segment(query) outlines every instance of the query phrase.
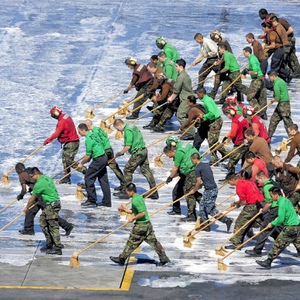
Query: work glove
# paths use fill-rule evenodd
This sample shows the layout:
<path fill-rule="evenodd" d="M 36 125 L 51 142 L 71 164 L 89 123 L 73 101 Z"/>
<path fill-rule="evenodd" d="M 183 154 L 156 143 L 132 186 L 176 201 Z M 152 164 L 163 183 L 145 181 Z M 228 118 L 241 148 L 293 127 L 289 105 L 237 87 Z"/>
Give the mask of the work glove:
<path fill-rule="evenodd" d="M 123 153 L 119 152 L 117 152 L 115 156 L 115 157 L 119 157 L 125 155 Z"/>
<path fill-rule="evenodd" d="M 17 197 L 17 199 L 18 201 L 22 199 L 23 199 L 24 196 L 21 194 L 20 193 Z"/>
<path fill-rule="evenodd" d="M 44 141 L 44 145 L 46 145 L 50 143 L 49 139 L 47 139 Z"/>
<path fill-rule="evenodd" d="M 125 89 L 123 92 L 125 94 L 129 93 L 127 92 L 129 91 Z"/>
<path fill-rule="evenodd" d="M 243 68 L 242 75 L 247 76 L 245 75 L 249 74 L 249 71 L 246 67 L 244 70 Z"/>
<path fill-rule="evenodd" d="M 169 176 L 166 181 L 167 185 L 168 184 L 173 180 L 173 178 Z"/>
<path fill-rule="evenodd" d="M 31 188 L 29 188 L 28 191 L 30 193 L 34 190 Z"/>

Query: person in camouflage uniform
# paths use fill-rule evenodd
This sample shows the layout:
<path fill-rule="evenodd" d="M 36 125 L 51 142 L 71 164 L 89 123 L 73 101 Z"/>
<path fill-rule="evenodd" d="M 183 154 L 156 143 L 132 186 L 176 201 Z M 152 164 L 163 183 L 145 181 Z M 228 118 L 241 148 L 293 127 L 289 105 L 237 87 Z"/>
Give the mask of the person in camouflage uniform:
<path fill-rule="evenodd" d="M 139 129 L 135 125 L 131 124 L 126 124 L 120 119 L 116 119 L 113 125 L 117 130 L 124 133 L 124 137 L 125 147 L 119 152 L 115 156 L 116 158 L 123 155 L 128 151 L 132 155 L 128 161 L 125 166 L 124 171 L 124 186 L 127 186 L 132 180 L 134 171 L 135 171 L 139 165 L 141 173 L 146 177 L 149 184 L 150 189 L 156 186 L 155 180 L 152 172 L 149 165 L 148 156 L 148 152 L 142 135 Z M 124 199 L 128 198 L 124 188 L 123 190 L 118 193 L 114 193 L 114 195 Z M 148 198 L 155 199 L 159 199 L 158 193 L 157 191 Z"/>
<path fill-rule="evenodd" d="M 252 54 L 252 50 L 249 46 L 243 49 L 244 56 L 248 59 L 249 63 L 249 67 L 244 69 L 242 73 L 243 75 L 250 74 L 252 80 L 250 84 L 249 88 L 244 86 L 245 90 L 247 90 L 247 100 L 254 109 L 258 111 L 262 108 L 267 105 L 267 97 L 266 92 L 265 81 L 261 70 L 259 61 L 256 56 Z M 267 108 L 257 114 L 267 120 L 267 116 L 266 112 Z"/>
<path fill-rule="evenodd" d="M 173 195 L 173 202 L 177 199 L 191 191 L 195 187 L 197 180 L 196 175 L 194 171 L 196 167 L 191 161 L 190 157 L 194 153 L 199 153 L 196 148 L 189 144 L 185 143 L 177 142 L 173 147 L 171 143 L 164 148 L 164 153 L 170 158 L 174 159 L 174 165 L 170 174 L 166 181 L 170 183 L 179 173 L 180 179 L 174 189 L 176 191 Z M 192 222 L 196 220 L 196 202 L 201 202 L 201 194 L 197 192 L 192 195 L 190 193 L 186 198 L 188 210 L 188 216 L 180 220 L 184 221 L 192 221 Z M 180 202 L 173 203 L 173 211 L 169 213 L 170 215 L 177 214 L 181 214 Z"/>
<path fill-rule="evenodd" d="M 267 260 L 263 261 L 256 261 L 259 265 L 270 270 L 273 260 L 277 258 L 284 249 L 292 242 L 296 248 L 297 252 L 298 253 L 293 256 L 300 257 L 300 235 L 299 224 L 300 222 L 296 213 L 290 201 L 286 198 L 282 197 L 281 191 L 277 187 L 273 187 L 269 190 L 272 200 L 278 202 L 278 217 L 274 220 L 268 224 L 267 228 L 271 228 L 274 226 L 279 226 L 282 224 L 285 226 L 276 239 L 271 250 L 268 254 Z"/>
<path fill-rule="evenodd" d="M 176 71 L 179 73 L 176 82 L 175 82 L 172 95 L 166 100 L 169 104 L 173 103 L 178 95 L 180 102 L 177 112 L 177 118 L 181 126 L 186 122 L 190 108 L 187 103 L 187 97 L 193 95 L 192 85 L 190 77 L 185 70 L 186 62 L 182 58 L 176 62 Z M 186 140 L 194 140 L 195 130 L 193 127 L 187 131 L 181 139 Z"/>
<path fill-rule="evenodd" d="M 46 251 L 46 254 L 53 254 L 62 255 L 60 236 L 59 229 L 58 218 L 58 214 L 61 208 L 60 201 L 57 191 L 53 181 L 50 177 L 43 175 L 38 168 L 35 167 L 30 169 L 29 174 L 36 182 L 33 189 L 32 194 L 24 210 L 25 213 L 27 213 L 32 205 L 34 204 L 38 196 L 41 196 L 45 206 L 41 215 L 40 216 L 40 225 L 46 239 L 46 243 L 45 247 L 41 248 L 41 251 Z"/>
<path fill-rule="evenodd" d="M 132 182 L 126 186 L 126 192 L 128 197 L 132 198 L 132 209 L 127 209 L 120 206 L 118 209 L 119 211 L 124 212 L 131 214 L 133 213 L 134 215 L 128 222 L 130 223 L 135 222 L 134 226 L 131 231 L 130 236 L 122 253 L 117 257 L 110 256 L 110 259 L 116 263 L 120 265 L 124 265 L 126 260 L 135 249 L 140 246 L 143 241 L 147 242 L 155 251 L 158 255 L 161 262 L 156 265 L 159 266 L 163 266 L 170 261 L 166 254 L 164 249 L 156 237 L 148 214 L 144 199 L 141 195 L 137 194 L 136 187 Z"/>
<path fill-rule="evenodd" d="M 284 124 L 287 134 L 289 134 L 287 129 L 293 122 L 291 118 L 291 112 L 288 92 L 287 85 L 285 81 L 278 77 L 276 71 L 270 70 L 268 74 L 270 81 L 273 82 L 274 87 L 274 98 L 269 102 L 271 103 L 278 102 L 275 110 L 271 117 L 268 132 L 269 139 L 270 137 L 271 139 L 280 121 L 283 120 Z"/>
<path fill-rule="evenodd" d="M 210 148 L 218 142 L 223 122 L 219 110 L 213 99 L 206 94 L 206 90 L 203 88 L 197 90 L 197 94 L 199 98 L 203 103 L 206 112 L 203 116 L 201 122 L 209 121 L 208 139 L 208 143 Z M 217 152 L 218 151 L 224 156 L 229 153 L 228 149 L 223 145 L 211 153 L 210 166 L 218 161 Z"/>
<path fill-rule="evenodd" d="M 232 245 L 226 246 L 225 245 L 225 249 L 234 249 L 241 244 L 242 244 L 245 236 L 248 231 L 255 222 L 262 226 L 261 220 L 258 216 L 254 221 L 249 223 L 249 225 L 241 229 L 247 222 L 257 214 L 262 206 L 261 207 L 261 203 L 264 199 L 263 195 L 259 191 L 255 183 L 251 181 L 247 180 L 238 179 L 237 174 L 233 174 L 228 177 L 228 183 L 232 186 L 236 186 L 236 192 L 239 198 L 239 201 L 232 203 L 232 207 L 235 206 L 238 208 L 243 205 L 245 205 L 243 209 L 236 220 L 234 228 L 234 233 L 237 233 L 231 239 Z"/>
<path fill-rule="evenodd" d="M 114 189 L 117 190 L 122 190 L 124 186 L 124 176 L 118 164 L 114 158 L 114 153 L 109 140 L 108 136 L 102 128 L 94 126 L 92 121 L 88 119 L 84 121 L 90 131 L 91 130 L 94 134 L 98 135 L 104 147 L 105 153 L 108 159 L 108 165 L 110 168 L 115 174 L 120 182 L 120 186 Z"/>

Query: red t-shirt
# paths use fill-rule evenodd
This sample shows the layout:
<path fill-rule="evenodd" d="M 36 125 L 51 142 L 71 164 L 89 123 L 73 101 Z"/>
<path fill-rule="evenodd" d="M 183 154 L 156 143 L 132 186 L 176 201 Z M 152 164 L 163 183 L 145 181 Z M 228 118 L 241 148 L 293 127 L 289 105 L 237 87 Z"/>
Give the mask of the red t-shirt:
<path fill-rule="evenodd" d="M 253 204 L 264 201 L 264 196 L 261 194 L 256 185 L 253 181 L 247 180 L 238 180 L 236 186 L 236 192 L 240 199 L 240 201 L 246 201 L 246 205 Z"/>
<path fill-rule="evenodd" d="M 255 182 L 256 184 L 256 180 L 255 175 L 256 175 L 258 171 L 264 171 L 264 172 L 268 179 L 269 178 L 268 171 L 266 165 L 266 163 L 262 160 L 258 158 L 256 158 L 253 163 L 252 168 L 252 174 L 251 181 Z"/>
<path fill-rule="evenodd" d="M 242 116 L 236 113 L 232 120 L 231 128 L 231 132 L 230 133 L 229 138 L 233 141 L 234 145 L 239 145 L 243 143 L 244 141 L 244 131 L 248 129 L 249 128 L 249 124 L 247 120 Z"/>

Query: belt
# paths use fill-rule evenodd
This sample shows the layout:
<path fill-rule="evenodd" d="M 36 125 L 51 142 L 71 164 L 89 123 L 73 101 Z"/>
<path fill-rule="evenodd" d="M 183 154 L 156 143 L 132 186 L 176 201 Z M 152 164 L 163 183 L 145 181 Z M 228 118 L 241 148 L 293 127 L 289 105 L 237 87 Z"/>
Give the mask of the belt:
<path fill-rule="evenodd" d="M 209 57 L 206 59 L 218 59 L 218 56 L 213 56 L 215 57 Z"/>

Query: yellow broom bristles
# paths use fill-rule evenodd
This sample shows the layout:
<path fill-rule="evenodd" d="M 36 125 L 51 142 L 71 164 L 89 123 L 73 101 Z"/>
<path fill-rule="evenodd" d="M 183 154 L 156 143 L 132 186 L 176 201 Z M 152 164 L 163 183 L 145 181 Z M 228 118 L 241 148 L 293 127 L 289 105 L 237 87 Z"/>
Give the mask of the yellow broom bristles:
<path fill-rule="evenodd" d="M 78 256 L 78 253 L 76 252 L 74 252 L 70 260 L 70 264 L 69 264 L 71 268 L 77 268 L 81 265 L 80 264 Z"/>
<path fill-rule="evenodd" d="M 95 114 L 93 113 L 92 109 L 88 109 L 85 115 L 85 118 L 88 119 L 94 119 L 95 118 Z"/>
<path fill-rule="evenodd" d="M 122 139 L 124 136 L 123 132 L 119 131 L 117 131 L 115 135 L 115 138 L 118 139 Z"/>
<path fill-rule="evenodd" d="M 83 200 L 85 197 L 81 187 L 79 186 L 77 186 L 76 195 L 76 199 L 81 200 Z"/>
<path fill-rule="evenodd" d="M 2 184 L 7 185 L 11 182 L 10 181 L 7 174 L 3 174 L 1 182 Z"/>

